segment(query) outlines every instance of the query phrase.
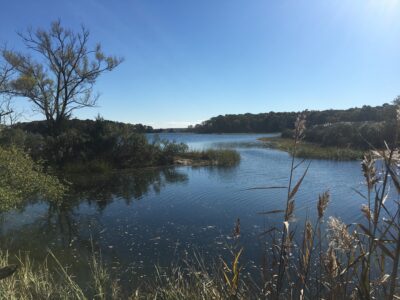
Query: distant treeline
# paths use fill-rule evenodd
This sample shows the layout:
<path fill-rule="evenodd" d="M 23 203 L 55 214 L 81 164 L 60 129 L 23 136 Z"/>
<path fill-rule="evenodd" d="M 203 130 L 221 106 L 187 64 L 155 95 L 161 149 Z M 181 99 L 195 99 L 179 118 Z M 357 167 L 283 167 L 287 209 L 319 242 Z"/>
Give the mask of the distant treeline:
<path fill-rule="evenodd" d="M 383 148 L 385 141 L 390 144 L 394 143 L 397 133 L 398 123 L 396 119 L 396 113 L 397 105 L 393 104 L 384 104 L 376 107 L 366 106 L 344 110 L 305 111 L 307 121 L 306 125 L 305 140 L 326 147 L 334 147 L 363 149 L 369 149 L 372 147 Z M 245 114 L 218 116 L 210 119 L 190 129 L 198 133 L 263 133 L 282 132 L 282 136 L 287 138 L 292 136 L 295 121 L 299 113 L 297 112 L 271 112 L 259 114 Z"/>
<path fill-rule="evenodd" d="M 397 122 L 394 120 L 389 120 L 387 121 L 377 122 L 373 121 L 357 122 L 344 122 L 330 123 L 323 125 L 316 125 L 306 128 L 304 139 L 305 141 L 318 144 L 324 147 L 334 147 L 367 150 L 372 148 L 385 149 L 385 141 L 389 146 L 394 147 L 398 145 L 398 142 L 394 145 L 399 128 Z M 292 137 L 294 133 L 290 130 L 282 131 L 282 137 Z"/>
<path fill-rule="evenodd" d="M 190 128 L 193 132 L 202 133 L 262 133 L 281 132 L 287 129 L 293 129 L 298 112 L 270 112 L 266 113 L 254 114 L 249 113 L 233 115 L 234 114 L 214 117 Z M 369 106 L 364 106 L 360 108 L 352 108 L 345 110 L 335 110 L 311 111 L 307 111 L 307 127 L 311 127 L 315 125 L 331 124 L 341 122 L 364 122 L 368 121 L 375 122 L 380 122 L 392 119 L 396 117 L 395 105 L 387 104 L 380 106 L 373 107 Z"/>
<path fill-rule="evenodd" d="M 63 127 L 61 131 L 68 131 L 72 129 L 79 131 L 87 132 L 92 130 L 99 123 L 94 120 L 87 119 L 85 120 L 76 119 L 72 119 L 62 123 Z M 107 120 L 102 119 L 101 117 L 97 117 L 98 121 L 101 119 L 103 125 L 107 125 L 112 126 L 116 128 L 124 128 L 133 131 L 137 133 L 153 133 L 154 131 L 153 127 L 141 124 L 133 124 L 118 122 Z M 47 123 L 43 120 L 44 121 L 36 121 L 16 123 L 16 124 L 12 126 L 15 129 L 21 129 L 28 132 L 32 133 L 36 133 L 44 135 L 48 135 L 49 131 Z"/>

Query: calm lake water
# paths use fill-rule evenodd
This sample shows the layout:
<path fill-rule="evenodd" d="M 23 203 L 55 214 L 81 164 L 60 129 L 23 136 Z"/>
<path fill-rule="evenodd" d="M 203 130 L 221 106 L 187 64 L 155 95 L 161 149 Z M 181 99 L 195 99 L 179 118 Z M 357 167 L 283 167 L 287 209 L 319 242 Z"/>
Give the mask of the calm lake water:
<path fill-rule="evenodd" d="M 250 189 L 255 187 L 288 185 L 290 158 L 286 152 L 264 148 L 257 138 L 269 135 L 239 134 L 220 135 L 164 134 L 160 137 L 186 143 L 193 149 L 204 149 L 214 147 L 236 148 L 242 156 L 239 166 L 228 168 L 204 167 L 183 167 L 139 170 L 103 176 L 76 178 L 76 191 L 63 207 L 54 207 L 44 203 L 29 204 L 24 210 L 1 215 L 0 244 L 12 253 L 28 251 L 37 260 L 43 260 L 49 249 L 83 279 L 88 270 L 86 259 L 92 248 L 99 250 L 105 263 L 113 270 L 126 276 L 127 280 L 154 275 L 154 265 L 168 266 L 186 255 L 191 256 L 194 252 L 199 253 L 207 260 L 217 260 L 219 255 L 228 255 L 227 248 L 236 218 L 241 218 L 241 242 L 244 247 L 243 261 L 249 272 L 260 263 L 262 252 L 260 233 L 271 225 L 281 224 L 282 215 L 271 215 L 267 219 L 257 212 L 284 208 L 285 189 Z M 337 162 L 312 159 L 309 171 L 296 198 L 296 216 L 300 225 L 304 220 L 304 215 L 315 216 L 318 195 L 328 189 L 332 195 L 327 214 L 337 216 L 347 223 L 358 221 L 360 217 L 359 210 L 363 200 L 353 189 L 364 191 L 360 162 Z M 297 178 L 301 175 L 305 166 L 297 169 Z"/>

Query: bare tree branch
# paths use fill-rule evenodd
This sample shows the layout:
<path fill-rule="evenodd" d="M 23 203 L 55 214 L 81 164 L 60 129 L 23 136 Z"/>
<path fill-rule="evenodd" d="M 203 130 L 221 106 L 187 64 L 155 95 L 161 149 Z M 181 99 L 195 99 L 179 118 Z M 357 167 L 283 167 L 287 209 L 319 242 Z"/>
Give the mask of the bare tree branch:
<path fill-rule="evenodd" d="M 74 110 L 86 107 L 92 107 L 96 104 L 98 96 L 93 94 L 93 87 L 98 77 L 106 71 L 111 71 L 121 63 L 123 59 L 112 56 L 106 56 L 103 52 L 99 43 L 92 49 L 88 49 L 89 32 L 83 25 L 78 33 L 62 27 L 60 20 L 52 23 L 49 30 L 39 29 L 35 31 L 28 29 L 26 33 L 19 34 L 29 52 L 25 54 L 14 51 L 3 49 L 2 56 L 5 62 L 4 70 L 0 70 L 0 93 L 28 98 L 46 118 L 50 129 L 57 133 L 62 122 L 69 117 Z M 40 57 L 36 61 L 28 54 L 32 52 L 36 53 L 35 57 Z"/>

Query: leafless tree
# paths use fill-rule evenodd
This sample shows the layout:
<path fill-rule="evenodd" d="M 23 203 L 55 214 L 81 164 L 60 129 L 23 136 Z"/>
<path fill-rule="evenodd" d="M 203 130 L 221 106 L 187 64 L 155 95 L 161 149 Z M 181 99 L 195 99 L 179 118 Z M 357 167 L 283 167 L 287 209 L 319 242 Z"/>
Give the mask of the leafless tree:
<path fill-rule="evenodd" d="M 45 116 L 50 132 L 58 135 L 63 121 L 69 118 L 74 110 L 85 107 L 92 107 L 97 103 L 98 95 L 93 93 L 93 87 L 97 79 L 102 73 L 112 70 L 120 64 L 123 59 L 112 56 L 107 56 L 103 53 L 100 43 L 89 49 L 89 32 L 83 25 L 80 31 L 75 32 L 62 26 L 60 20 L 52 23 L 49 30 L 39 29 L 35 31 L 28 29 L 26 33 L 19 34 L 29 53 L 23 53 L 6 49 L 2 49 L 2 56 L 8 68 L 3 71 L 9 70 L 5 75 L 8 81 L 2 88 L 4 94 L 28 98 L 34 105 L 37 110 Z"/>
<path fill-rule="evenodd" d="M 17 116 L 12 106 L 11 98 L 8 94 L 9 90 L 8 91 L 10 77 L 13 75 L 14 69 L 12 66 L 7 63 L 2 63 L 0 66 L 0 124 L 8 123 L 7 120 L 11 121 L 15 121 Z"/>

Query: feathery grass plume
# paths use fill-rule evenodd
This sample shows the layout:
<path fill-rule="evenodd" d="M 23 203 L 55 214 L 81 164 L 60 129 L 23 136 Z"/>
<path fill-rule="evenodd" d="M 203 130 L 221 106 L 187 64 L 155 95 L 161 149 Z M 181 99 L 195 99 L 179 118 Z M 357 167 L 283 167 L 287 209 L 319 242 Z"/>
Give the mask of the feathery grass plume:
<path fill-rule="evenodd" d="M 330 200 L 330 196 L 329 191 L 325 191 L 322 195 L 319 195 L 319 198 L 317 206 L 318 213 L 318 217 L 320 220 L 323 216 L 326 209 L 328 205 Z"/>
<path fill-rule="evenodd" d="M 306 284 L 309 267 L 311 260 L 312 251 L 314 238 L 313 233 L 313 229 L 311 223 L 307 220 L 305 224 L 303 235 L 302 253 L 301 258 L 301 272 L 300 277 L 301 283 L 303 286 Z"/>
<path fill-rule="evenodd" d="M 400 122 L 400 105 L 397 105 L 396 112 L 396 119 L 399 124 Z"/>
<path fill-rule="evenodd" d="M 338 219 L 331 216 L 328 220 L 328 228 L 329 234 L 328 236 L 330 244 L 333 248 L 340 250 L 345 251 L 351 250 L 355 245 L 355 236 L 348 232 L 348 226 Z"/>
<path fill-rule="evenodd" d="M 373 219 L 373 214 L 368 206 L 368 205 L 363 204 L 365 205 L 362 205 L 361 210 L 364 215 L 367 219 L 367 220 L 372 221 Z"/>
<path fill-rule="evenodd" d="M 287 219 L 288 221 L 292 221 L 293 219 L 295 204 L 294 200 L 290 200 L 288 203 L 287 212 Z"/>
<path fill-rule="evenodd" d="M 365 155 L 363 160 L 361 164 L 364 177 L 365 177 L 368 189 L 371 190 L 378 181 L 379 180 L 377 176 L 376 177 L 375 159 L 370 152 Z"/>
<path fill-rule="evenodd" d="M 325 260 L 324 262 L 326 271 L 329 277 L 334 278 L 338 275 L 338 264 L 337 259 L 334 248 L 333 246 L 329 246 L 329 247 L 325 256 Z"/>
<path fill-rule="evenodd" d="M 310 222 L 308 220 L 306 223 L 305 238 L 307 241 L 311 241 L 312 240 L 313 232 L 312 226 Z"/>
<path fill-rule="evenodd" d="M 395 130 L 394 145 L 392 146 L 397 147 L 398 145 L 399 134 L 400 124 L 400 105 L 397 105 L 396 110 L 396 126 Z"/>
<path fill-rule="evenodd" d="M 306 127 L 306 116 L 305 112 L 304 112 L 299 115 L 298 116 L 296 120 L 294 125 L 295 129 L 293 138 L 295 139 L 296 143 L 300 141 L 304 138 L 304 134 Z"/>
<path fill-rule="evenodd" d="M 304 135 L 306 121 L 306 117 L 305 113 L 301 113 L 297 118 L 295 122 L 294 141 L 293 149 L 291 152 L 292 156 L 289 180 L 287 191 L 287 195 L 283 227 L 281 234 L 281 238 L 280 245 L 275 245 L 279 250 L 277 262 L 278 268 L 278 273 L 276 277 L 276 288 L 274 292 L 276 298 L 279 298 L 285 283 L 285 274 L 289 266 L 289 256 L 295 231 L 289 231 L 289 222 L 293 220 L 295 204 L 295 196 L 299 189 L 308 171 L 309 164 L 303 174 L 294 186 L 292 186 L 294 177 L 295 170 L 301 163 L 295 166 L 295 160 L 298 143 L 303 139 Z"/>

